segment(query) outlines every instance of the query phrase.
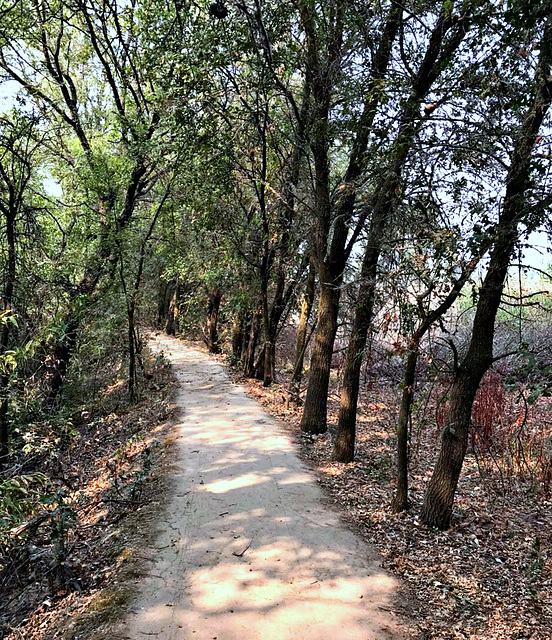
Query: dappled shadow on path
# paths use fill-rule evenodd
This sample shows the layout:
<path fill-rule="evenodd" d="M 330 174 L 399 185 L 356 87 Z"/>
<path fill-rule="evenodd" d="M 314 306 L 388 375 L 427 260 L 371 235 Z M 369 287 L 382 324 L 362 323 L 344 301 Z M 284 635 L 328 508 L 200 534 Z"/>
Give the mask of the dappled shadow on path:
<path fill-rule="evenodd" d="M 172 479 L 173 494 L 158 522 L 157 558 L 141 590 L 140 600 L 126 620 L 123 636 L 134 639 L 155 636 L 170 639 L 202 639 L 329 640 L 338 635 L 341 640 L 367 640 L 399 638 L 389 607 L 396 584 L 380 567 L 378 554 L 342 524 L 336 513 L 323 506 L 317 482 L 296 457 L 292 444 L 279 425 L 229 380 L 223 368 L 200 351 L 175 340 L 158 340 L 173 362 L 180 385 L 178 401 L 183 411 L 177 433 L 178 455 Z"/>

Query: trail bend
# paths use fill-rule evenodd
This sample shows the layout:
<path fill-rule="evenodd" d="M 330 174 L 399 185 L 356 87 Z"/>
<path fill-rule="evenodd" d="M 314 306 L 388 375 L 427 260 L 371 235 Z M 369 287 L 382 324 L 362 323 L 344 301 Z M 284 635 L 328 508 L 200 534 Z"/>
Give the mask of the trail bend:
<path fill-rule="evenodd" d="M 155 336 L 153 347 L 164 352 L 173 365 L 178 381 L 177 402 L 182 409 L 176 430 L 177 460 L 171 471 L 171 494 L 159 516 L 154 565 L 140 584 L 135 604 L 122 623 L 122 637 L 138 640 L 154 637 L 170 640 L 404 640 L 391 613 L 397 585 L 395 580 L 382 570 L 380 555 L 342 522 L 338 514 L 326 505 L 315 477 L 297 457 L 294 445 L 282 426 L 245 393 L 244 389 L 232 383 L 223 367 L 199 349 L 164 335 Z"/>

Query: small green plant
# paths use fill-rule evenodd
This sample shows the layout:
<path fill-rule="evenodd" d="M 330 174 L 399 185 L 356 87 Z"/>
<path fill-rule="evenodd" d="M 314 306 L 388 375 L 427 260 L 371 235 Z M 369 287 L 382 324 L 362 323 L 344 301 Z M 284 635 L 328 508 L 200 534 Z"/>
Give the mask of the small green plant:
<path fill-rule="evenodd" d="M 75 528 L 77 523 L 77 517 L 73 506 L 67 503 L 65 492 L 60 491 L 50 495 L 45 499 L 45 503 L 51 507 L 51 513 L 49 521 L 49 536 L 54 549 L 54 557 L 57 562 L 63 562 L 66 556 L 67 549 L 66 544 L 69 531 Z"/>
<path fill-rule="evenodd" d="M 10 478 L 0 478 L 0 539 L 4 538 L 10 530 L 23 522 L 43 506 L 49 483 L 47 477 L 40 473 L 13 476 Z"/>

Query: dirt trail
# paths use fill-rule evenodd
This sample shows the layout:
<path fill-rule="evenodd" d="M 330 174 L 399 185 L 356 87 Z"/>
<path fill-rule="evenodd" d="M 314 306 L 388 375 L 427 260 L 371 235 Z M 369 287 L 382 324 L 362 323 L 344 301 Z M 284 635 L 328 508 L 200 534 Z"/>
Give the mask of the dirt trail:
<path fill-rule="evenodd" d="M 239 387 L 231 383 L 224 369 L 199 350 L 174 339 L 159 335 L 154 342 L 169 356 L 180 384 L 177 400 L 183 411 L 177 430 L 178 460 L 174 468 L 173 491 L 165 511 L 159 516 L 156 561 L 140 587 L 139 598 L 125 620 L 119 637 L 141 640 L 152 637 L 171 640 L 385 640 L 404 638 L 397 630 L 390 609 L 396 586 L 395 581 L 381 569 L 378 553 L 345 526 L 335 512 L 323 505 L 322 495 L 315 479 L 298 458 L 293 445 L 281 426 Z"/>

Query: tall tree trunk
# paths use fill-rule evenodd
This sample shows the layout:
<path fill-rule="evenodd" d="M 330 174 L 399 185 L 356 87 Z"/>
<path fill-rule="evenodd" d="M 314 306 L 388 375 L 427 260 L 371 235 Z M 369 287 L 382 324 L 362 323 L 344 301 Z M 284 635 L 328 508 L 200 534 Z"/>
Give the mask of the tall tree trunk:
<path fill-rule="evenodd" d="M 64 320 L 65 327 L 64 334 L 57 342 L 51 357 L 50 380 L 49 391 L 47 399 L 47 406 L 51 411 L 55 408 L 60 393 L 66 378 L 70 361 L 77 343 L 80 326 L 80 315 L 72 309 Z"/>
<path fill-rule="evenodd" d="M 301 424 L 301 430 L 306 433 L 317 434 L 324 433 L 327 428 L 327 401 L 334 341 L 337 329 L 337 323 L 340 293 L 340 289 L 325 282 L 320 282 L 319 309 L 315 339 L 311 359 L 308 387 Z"/>
<path fill-rule="evenodd" d="M 249 344 L 250 339 L 251 335 L 252 322 L 252 318 L 251 314 L 247 313 L 245 317 L 243 329 L 243 342 L 240 360 L 242 368 L 245 372 L 245 366 L 248 354 Z"/>
<path fill-rule="evenodd" d="M 129 356 L 128 379 L 128 387 L 130 402 L 134 401 L 136 397 L 136 359 L 135 336 L 135 329 L 134 308 L 129 308 L 128 313 L 128 342 Z"/>
<path fill-rule="evenodd" d="M 12 206 L 5 212 L 6 222 L 7 260 L 6 279 L 3 293 L 4 311 L 12 312 L 13 308 L 16 274 L 16 259 L 15 228 L 16 212 Z M 9 454 L 9 420 L 8 415 L 9 393 L 9 373 L 5 371 L 0 377 L 0 470 Z M 0 356 L 5 354 L 10 344 L 10 318 L 5 318 L 0 334 L 1 341 L 0 348 Z"/>
<path fill-rule="evenodd" d="M 270 317 L 270 313 L 268 297 L 268 282 L 267 273 L 262 273 L 262 313 L 264 340 L 263 353 L 263 369 L 262 376 L 259 376 L 259 371 L 257 370 L 256 375 L 259 379 L 263 379 L 263 386 L 267 387 L 271 385 L 273 380 L 272 373 L 272 335 Z"/>
<path fill-rule="evenodd" d="M 208 309 L 206 327 L 206 339 L 209 352 L 215 354 L 220 353 L 220 348 L 218 330 L 218 319 L 222 295 L 218 289 L 214 289 L 209 296 L 208 301 Z"/>
<path fill-rule="evenodd" d="M 244 326 L 245 322 L 243 314 L 239 314 L 238 318 L 233 322 L 232 329 L 232 354 L 235 361 L 238 362 L 241 357 L 244 345 Z"/>
<path fill-rule="evenodd" d="M 341 462 L 351 462 L 354 458 L 354 452 L 356 432 L 356 417 L 360 380 L 360 375 L 366 341 L 372 318 L 375 296 L 376 272 L 382 244 L 383 218 L 377 221 L 374 217 L 371 226 L 367 248 L 364 257 L 361 272 L 361 280 L 355 314 L 348 347 L 343 380 L 337 432 L 331 459 Z"/>
<path fill-rule="evenodd" d="M 458 369 L 450 391 L 450 406 L 442 434 L 440 451 L 424 497 L 421 519 L 428 525 L 446 530 L 450 524 L 455 494 L 467 447 L 474 399 L 481 380 L 493 361 L 493 346 L 496 316 L 500 303 L 509 264 L 519 237 L 518 226 L 529 218 L 531 224 L 538 224 L 545 213 L 540 213 L 540 220 L 535 220 L 533 210 L 526 197 L 532 183 L 532 154 L 539 131 L 552 99 L 552 81 L 550 67 L 552 56 L 552 18 L 548 15 L 540 51 L 540 57 L 535 76 L 535 96 L 534 101 L 521 126 L 511 157 L 510 167 L 506 180 L 506 193 L 496 229 L 496 235 L 487 273 L 481 288 L 473 324 L 472 334 L 468 351 Z"/>
<path fill-rule="evenodd" d="M 463 287 L 467 283 L 483 256 L 487 251 L 491 243 L 489 235 L 485 241 L 481 242 L 477 253 L 463 266 L 461 275 L 454 281 L 448 294 L 437 307 L 428 311 L 409 341 L 407 358 L 403 375 L 401 403 L 396 430 L 397 438 L 397 489 L 393 504 L 394 511 L 398 513 L 408 508 L 408 427 L 415 386 L 416 369 L 418 360 L 420 343 L 426 333 L 452 306 L 459 296 Z"/>
<path fill-rule="evenodd" d="M 256 380 L 264 381 L 265 375 L 265 345 L 263 342 L 263 348 L 259 352 L 257 359 L 254 366 L 254 376 Z"/>

